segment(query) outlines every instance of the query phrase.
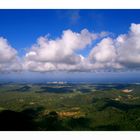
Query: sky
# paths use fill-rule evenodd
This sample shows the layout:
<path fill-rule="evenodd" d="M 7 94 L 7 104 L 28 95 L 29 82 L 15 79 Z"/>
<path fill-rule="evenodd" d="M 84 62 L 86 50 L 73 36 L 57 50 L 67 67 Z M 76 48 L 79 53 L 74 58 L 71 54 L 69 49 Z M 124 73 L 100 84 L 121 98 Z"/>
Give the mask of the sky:
<path fill-rule="evenodd" d="M 140 17 L 140 10 L 79 10 L 81 9 L 73 10 L 45 10 L 0 10 L 0 81 L 35 81 L 39 82 L 46 81 L 61 81 L 96 82 L 140 82 Z"/>

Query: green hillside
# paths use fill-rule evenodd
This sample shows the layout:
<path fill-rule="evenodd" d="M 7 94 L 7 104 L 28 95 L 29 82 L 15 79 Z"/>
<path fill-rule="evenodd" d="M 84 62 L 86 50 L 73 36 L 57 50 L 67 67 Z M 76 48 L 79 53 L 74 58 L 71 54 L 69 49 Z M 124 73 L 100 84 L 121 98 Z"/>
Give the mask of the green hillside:
<path fill-rule="evenodd" d="M 75 130 L 79 131 L 83 130 L 103 131 L 124 130 L 140 130 L 140 85 L 132 84 L 69 84 L 15 84 L 12 83 L 8 84 L 0 84 L 0 130 L 44 130 L 48 131 L 53 130 L 53 131 L 60 130 Z M 129 90 L 133 90 L 130 93 Z"/>

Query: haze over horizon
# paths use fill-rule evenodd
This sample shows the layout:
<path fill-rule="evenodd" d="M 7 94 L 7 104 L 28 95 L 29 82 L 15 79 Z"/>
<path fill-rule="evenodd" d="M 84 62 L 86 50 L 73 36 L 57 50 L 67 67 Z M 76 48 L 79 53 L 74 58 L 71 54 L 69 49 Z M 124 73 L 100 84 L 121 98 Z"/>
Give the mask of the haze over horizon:
<path fill-rule="evenodd" d="M 140 40 L 139 42 L 140 34 L 140 19 L 139 21 L 140 10 L 0 10 L 0 17 L 1 21 L 0 26 L 0 82 L 5 81 L 30 81 L 34 82 L 43 81 L 57 81 L 94 82 L 140 82 Z"/>

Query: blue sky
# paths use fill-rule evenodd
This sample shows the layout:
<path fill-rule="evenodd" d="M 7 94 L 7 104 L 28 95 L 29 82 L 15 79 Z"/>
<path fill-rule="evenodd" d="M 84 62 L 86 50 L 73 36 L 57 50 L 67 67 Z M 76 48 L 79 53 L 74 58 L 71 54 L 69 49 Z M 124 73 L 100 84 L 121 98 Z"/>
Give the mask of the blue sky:
<path fill-rule="evenodd" d="M 26 47 L 27 48 L 31 46 L 36 40 L 39 36 L 50 34 L 52 38 L 54 38 L 61 35 L 62 31 L 68 29 L 78 32 L 82 29 L 85 28 L 90 29 L 88 30 L 97 32 L 104 31 L 108 31 L 113 33 L 116 35 L 127 32 L 129 27 L 131 23 L 140 23 L 140 10 L 0 10 L 0 35 L 6 37 L 10 43 L 14 48 L 18 49 L 21 54 L 24 53 L 24 48 Z M 80 15 L 73 18 L 72 17 L 76 14 Z"/>
<path fill-rule="evenodd" d="M 32 45 L 36 43 L 39 46 L 36 42 L 40 36 L 44 36 L 47 35 L 49 40 L 55 40 L 57 43 L 56 38 L 61 38 L 63 34 L 63 31 L 70 30 L 74 33 L 80 33 L 83 29 L 87 29 L 90 34 L 99 34 L 102 32 L 106 32 L 108 37 L 110 37 L 115 43 L 114 39 L 115 39 L 122 34 L 126 34 L 128 41 L 136 36 L 132 37 L 129 33 L 139 29 L 138 27 L 140 23 L 140 10 L 0 10 L 0 37 L 7 39 L 8 43 L 16 50 L 18 54 L 17 54 L 20 59 L 24 58 L 27 53 L 27 49 L 30 52 L 33 52 Z M 74 56 L 75 53 L 78 53 L 76 60 L 80 58 L 79 55 L 87 58 L 90 54 L 96 55 L 94 51 L 90 53 L 93 48 L 105 38 L 106 36 L 102 37 L 99 37 L 89 43 L 87 43 L 83 49 L 78 49 L 74 51 L 70 55 Z M 130 79 L 134 79 L 134 81 L 138 81 L 140 78 L 136 76 L 139 72 L 138 69 L 135 73 L 135 69 L 131 70 L 133 66 L 139 69 L 140 63 L 135 61 L 132 64 L 132 61 L 126 62 L 121 62 L 122 65 L 123 63 L 123 67 L 128 67 L 127 71 L 123 71 L 125 79 L 131 73 L 132 75 Z M 21 73 L 24 73 L 25 77 L 28 77 L 28 70 L 25 72 L 7 72 L 10 74 L 0 74 L 3 80 L 13 79 L 17 79 L 21 77 Z M 86 72 L 87 76 L 81 72 L 76 72 L 75 74 L 78 79 L 82 78 L 83 75 L 90 78 L 85 78 L 86 80 L 91 78 L 93 75 L 93 79 L 98 79 L 99 75 L 93 72 Z M 58 72 L 56 80 L 61 79 L 65 74 L 66 80 L 72 76 L 72 72 Z M 37 72 L 31 72 L 32 74 L 31 79 L 33 79 L 32 77 L 37 77 L 37 79 L 41 79 L 42 75 Z M 46 75 L 46 80 L 51 79 L 55 80 L 55 79 L 48 75 L 49 71 Z M 110 75 L 110 77 L 113 77 L 114 72 L 110 71 L 105 75 Z M 120 75 L 118 71 L 114 73 L 119 75 L 116 76 L 121 78 L 123 74 Z M 135 25 L 130 25 L 135 22 Z M 124 57 L 123 60 L 125 59 L 130 60 Z M 125 46 L 123 43 L 122 48 Z M 120 49 L 124 51 L 126 49 Z M 137 56 L 140 53 L 136 53 Z M 46 59 L 48 63 L 48 58 L 46 58 Z M 51 63 L 55 61 L 51 60 Z M 42 63 L 42 60 L 39 62 Z M 93 55 L 93 59 L 95 59 Z M 27 58 L 28 60 L 31 58 Z M 59 60 L 62 61 L 64 60 Z M 74 77 L 73 78 L 75 81 Z"/>

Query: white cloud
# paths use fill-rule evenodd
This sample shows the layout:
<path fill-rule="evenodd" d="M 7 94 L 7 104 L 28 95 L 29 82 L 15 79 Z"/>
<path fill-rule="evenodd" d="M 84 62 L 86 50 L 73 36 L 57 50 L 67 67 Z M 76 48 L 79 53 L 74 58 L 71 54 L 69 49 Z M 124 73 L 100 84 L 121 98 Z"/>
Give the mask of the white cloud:
<path fill-rule="evenodd" d="M 123 65 L 124 65 L 129 68 L 134 68 L 139 67 L 140 69 L 140 24 L 131 24 L 130 31 L 129 30 L 128 34 L 124 34 L 119 36 L 118 37 L 116 40 L 116 44 L 118 55 L 118 62 L 122 64 Z"/>
<path fill-rule="evenodd" d="M 21 69 L 21 65 L 20 65 L 18 56 L 17 55 L 17 51 L 13 48 L 12 48 L 6 39 L 2 37 L 0 37 L 0 71 L 4 72 L 9 71 L 17 71 Z"/>
<path fill-rule="evenodd" d="M 98 43 L 97 46 L 93 47 L 93 48 L 90 53 L 89 55 L 89 59 L 92 64 L 93 64 L 93 68 L 96 69 L 100 69 L 100 68 L 104 69 L 108 68 L 111 69 L 113 68 L 118 69 L 122 68 L 122 65 L 117 62 L 117 51 L 115 46 L 114 41 L 113 39 L 108 37 L 109 38 L 105 38 Z"/>
<path fill-rule="evenodd" d="M 0 63 L 11 61 L 11 60 L 15 59 L 16 55 L 17 55 L 17 51 L 10 46 L 7 41 L 7 40 L 2 37 L 0 37 Z"/>
<path fill-rule="evenodd" d="M 11 46 L 6 39 L 0 37 L 0 71 L 14 71 L 23 70 L 40 72 L 55 71 L 83 71 L 116 70 L 120 70 L 135 69 L 140 70 L 140 24 L 136 24 L 132 23 L 128 32 L 129 33 L 119 35 L 115 38 L 108 37 L 108 33 L 106 32 L 96 33 L 90 32 L 86 29 L 84 29 L 79 33 L 68 30 L 63 31 L 62 36 L 55 39 L 51 39 L 47 37 L 41 37 L 37 39 L 37 43 L 32 46 L 26 53 L 26 55 L 22 58 L 18 58 L 18 52 L 13 48 Z M 92 47 L 87 57 L 86 57 L 79 53 L 86 50 L 88 46 Z M 92 42 L 97 40 L 100 39 L 102 40 L 94 46 L 92 46 Z"/>
<path fill-rule="evenodd" d="M 139 41 L 140 35 L 140 24 L 131 24 L 130 31 L 126 34 L 119 35 L 116 39 L 114 39 L 110 37 L 105 37 L 109 34 L 106 32 L 102 32 L 99 34 L 89 32 L 87 29 L 83 29 L 80 33 L 73 32 L 70 30 L 63 31 L 63 33 L 61 37 L 54 40 L 49 39 L 46 37 L 40 37 L 35 45 L 32 46 L 30 50 L 26 53 L 24 67 L 25 69 L 33 71 L 50 71 L 54 70 L 63 71 L 61 70 L 70 71 L 92 71 L 101 69 L 105 70 L 106 69 L 126 69 L 131 68 L 135 69 L 140 67 L 140 39 Z M 85 48 L 92 43 L 93 40 L 99 39 L 103 38 L 97 45 L 92 48 L 90 52 L 88 57 L 85 57 L 80 54 L 77 54 L 76 52 Z"/>
<path fill-rule="evenodd" d="M 104 39 L 93 48 L 90 53 L 89 58 L 92 60 L 90 61 L 104 63 L 110 62 L 113 62 L 116 58 L 116 52 L 113 42 L 114 41 L 110 38 L 106 38 Z"/>
<path fill-rule="evenodd" d="M 26 53 L 24 67 L 25 69 L 29 69 L 34 71 L 38 70 L 41 71 L 60 70 L 74 70 L 78 69 L 79 65 L 81 65 L 82 62 L 84 58 L 82 55 L 76 53 L 77 50 L 83 49 L 92 43 L 92 41 L 98 38 L 99 36 L 99 34 L 95 34 L 90 32 L 86 29 L 84 29 L 79 33 L 73 32 L 70 30 L 63 31 L 63 33 L 61 37 L 54 40 L 49 39 L 46 37 L 41 37 L 38 39 L 36 44 L 32 46 L 32 48 Z M 34 68 L 32 69 L 32 67 L 37 67 L 39 68 Z"/>
<path fill-rule="evenodd" d="M 89 59 L 93 65 L 94 68 L 105 68 L 124 69 L 139 69 L 140 67 L 140 24 L 131 24 L 130 29 L 131 30 L 127 33 L 129 34 L 123 34 L 119 35 L 116 39 L 109 38 L 105 38 L 92 49 L 89 55 Z"/>

